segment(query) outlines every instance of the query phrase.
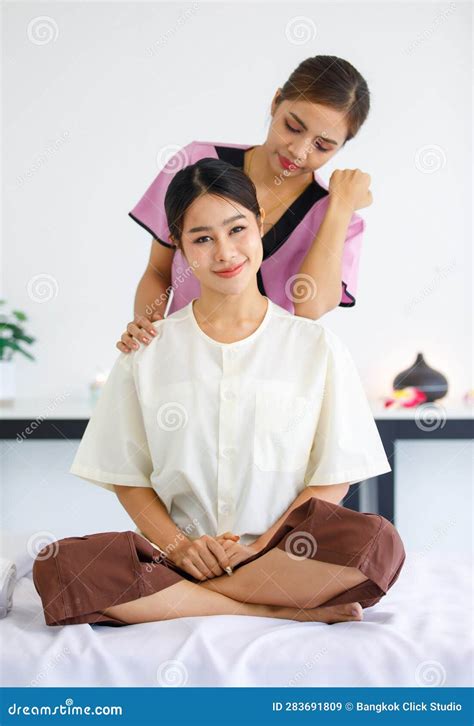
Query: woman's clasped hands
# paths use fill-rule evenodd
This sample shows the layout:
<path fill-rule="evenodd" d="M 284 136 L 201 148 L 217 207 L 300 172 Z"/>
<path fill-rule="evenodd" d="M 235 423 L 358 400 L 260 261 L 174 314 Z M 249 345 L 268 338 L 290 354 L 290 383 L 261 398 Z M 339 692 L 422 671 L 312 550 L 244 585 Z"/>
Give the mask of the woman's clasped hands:
<path fill-rule="evenodd" d="M 230 532 L 226 532 L 215 537 L 208 535 L 204 535 L 193 540 L 186 539 L 178 545 L 168 554 L 168 558 L 180 568 L 195 578 L 202 581 L 220 576 L 226 573 L 230 575 L 234 566 L 256 554 L 258 550 L 253 544 L 243 545 L 239 543 L 240 536 Z"/>

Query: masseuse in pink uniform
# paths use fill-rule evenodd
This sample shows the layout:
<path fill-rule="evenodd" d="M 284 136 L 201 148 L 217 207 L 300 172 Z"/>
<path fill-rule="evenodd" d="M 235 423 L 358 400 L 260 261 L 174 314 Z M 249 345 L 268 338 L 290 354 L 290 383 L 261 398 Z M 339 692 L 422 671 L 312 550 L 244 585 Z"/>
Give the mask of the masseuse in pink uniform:
<path fill-rule="evenodd" d="M 334 56 L 316 56 L 304 60 L 276 92 L 271 105 L 272 120 L 266 140 L 260 145 L 193 141 L 182 148 L 171 158 L 130 212 L 130 216 L 153 236 L 149 263 L 136 291 L 134 321 L 129 323 L 117 346 L 121 352 L 128 352 L 140 342 L 148 343 L 155 332 L 151 322 L 182 308 L 201 293 L 199 283 L 180 252 L 171 242 L 163 202 L 170 180 L 182 168 L 203 158 L 218 158 L 244 170 L 255 184 L 259 203 L 264 210 L 263 262 L 256 276 L 260 293 L 295 315 L 316 319 L 337 306 L 349 307 L 354 306 L 361 244 L 365 223 L 355 210 L 371 205 L 370 176 L 358 169 L 334 170 L 327 188 L 316 172 L 336 154 L 356 134 L 369 113 L 369 90 L 363 77 L 349 62 Z"/>

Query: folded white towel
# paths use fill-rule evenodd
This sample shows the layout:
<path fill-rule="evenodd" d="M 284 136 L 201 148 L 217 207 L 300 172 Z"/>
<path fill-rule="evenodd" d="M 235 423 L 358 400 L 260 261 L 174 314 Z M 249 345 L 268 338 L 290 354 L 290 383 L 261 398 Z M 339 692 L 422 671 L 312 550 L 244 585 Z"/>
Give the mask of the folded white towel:
<path fill-rule="evenodd" d="M 5 618 L 10 610 L 11 610 L 13 602 L 13 592 L 16 582 L 16 566 L 12 561 L 0 556 L 0 618 Z"/>

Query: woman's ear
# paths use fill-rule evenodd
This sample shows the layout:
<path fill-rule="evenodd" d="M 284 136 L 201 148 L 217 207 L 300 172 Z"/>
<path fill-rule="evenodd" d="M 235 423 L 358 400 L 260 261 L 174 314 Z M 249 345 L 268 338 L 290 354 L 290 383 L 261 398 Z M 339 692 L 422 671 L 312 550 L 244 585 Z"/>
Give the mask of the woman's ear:
<path fill-rule="evenodd" d="M 273 98 L 271 106 L 271 115 L 273 116 L 280 101 L 280 97 L 282 89 L 278 88 Z"/>
<path fill-rule="evenodd" d="M 189 265 L 189 261 L 185 252 L 184 247 L 184 246 L 179 244 L 177 240 L 171 235 L 169 235 L 169 238 L 170 242 L 174 247 L 176 251 L 180 251 L 183 257 Z"/>

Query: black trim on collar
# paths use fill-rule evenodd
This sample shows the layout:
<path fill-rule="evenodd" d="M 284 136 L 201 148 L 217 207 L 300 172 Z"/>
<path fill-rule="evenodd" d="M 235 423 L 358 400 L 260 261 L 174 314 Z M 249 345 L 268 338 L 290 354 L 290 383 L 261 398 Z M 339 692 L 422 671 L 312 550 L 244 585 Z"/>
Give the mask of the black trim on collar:
<path fill-rule="evenodd" d="M 296 227 L 315 203 L 328 194 L 327 190 L 320 186 L 313 176 L 313 181 L 305 190 L 290 206 L 277 222 L 262 238 L 264 252 L 263 261 L 275 253 L 285 242 Z M 219 158 L 243 170 L 244 153 L 247 149 L 219 146 L 214 146 Z M 129 211 L 128 215 L 162 245 L 176 251 L 176 246 L 169 244 L 156 235 L 157 234 Z M 357 300 L 348 292 L 346 283 L 342 281 L 346 296 L 351 300 L 347 302 L 339 302 L 340 307 L 353 307 Z M 257 282 L 259 291 L 262 295 L 267 296 L 260 267 L 257 273 Z"/>
<path fill-rule="evenodd" d="M 344 288 L 345 295 L 350 298 L 350 301 L 346 302 L 341 302 L 340 301 L 339 306 L 344 307 L 352 307 L 355 305 L 356 301 L 353 295 L 350 294 L 347 289 L 347 284 L 343 281 L 342 280 L 342 284 Z"/>
<path fill-rule="evenodd" d="M 140 220 L 136 217 L 130 212 L 127 214 L 137 223 L 148 232 L 150 233 L 155 240 L 164 246 L 172 249 L 176 249 L 176 246 L 163 241 L 146 225 Z"/>
<path fill-rule="evenodd" d="M 264 254 L 263 255 L 263 260 L 267 259 L 275 253 L 286 241 L 290 235 L 312 207 L 321 199 L 327 195 L 328 191 L 319 185 L 313 176 L 313 181 L 288 208 L 276 223 L 262 238 Z M 247 149 L 234 148 L 215 145 L 215 149 L 219 158 L 240 168 L 243 169 L 244 159 L 244 153 Z"/>

